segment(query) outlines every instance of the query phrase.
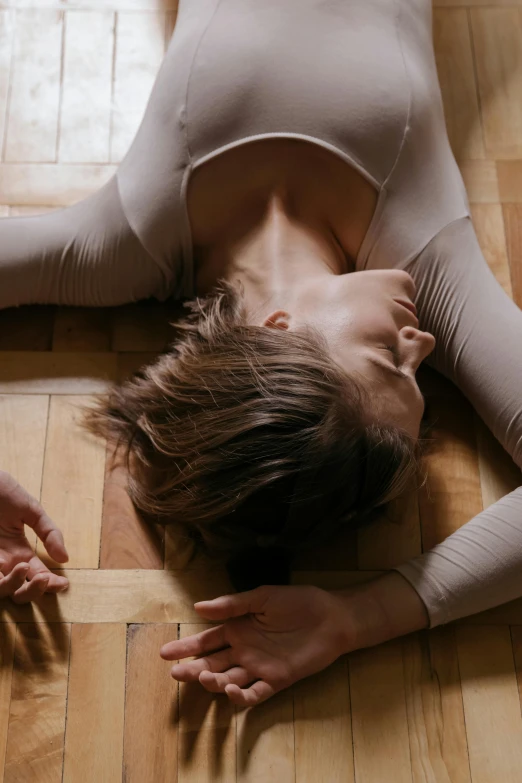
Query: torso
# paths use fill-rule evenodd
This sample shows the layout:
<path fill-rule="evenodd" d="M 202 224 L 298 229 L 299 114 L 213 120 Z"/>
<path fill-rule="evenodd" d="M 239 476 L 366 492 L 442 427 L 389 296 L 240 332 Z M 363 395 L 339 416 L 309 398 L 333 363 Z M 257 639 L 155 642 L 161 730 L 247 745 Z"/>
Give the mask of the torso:
<path fill-rule="evenodd" d="M 308 0 L 295 4 L 269 0 L 261 6 L 253 0 L 203 0 L 197 4 L 182 0 L 174 34 L 138 134 L 117 171 L 118 194 L 125 217 L 146 252 L 161 268 L 170 294 L 190 299 L 196 291 L 199 256 L 229 234 L 246 235 L 275 203 L 273 191 L 285 189 L 299 218 L 330 228 L 347 259 L 357 259 L 357 270 L 406 268 L 445 226 L 469 214 L 464 184 L 448 142 L 432 44 L 430 0 L 353 0 Z"/>
<path fill-rule="evenodd" d="M 191 227 L 196 269 L 211 248 L 221 243 L 237 240 L 254 230 L 263 219 L 272 193 L 284 191 L 289 208 L 298 220 L 313 227 L 331 230 L 345 255 L 348 269 L 355 268 L 355 260 L 373 216 L 379 193 L 358 171 L 324 148 L 304 141 L 292 139 L 265 139 L 235 147 L 193 170 L 187 195 L 187 207 Z"/>

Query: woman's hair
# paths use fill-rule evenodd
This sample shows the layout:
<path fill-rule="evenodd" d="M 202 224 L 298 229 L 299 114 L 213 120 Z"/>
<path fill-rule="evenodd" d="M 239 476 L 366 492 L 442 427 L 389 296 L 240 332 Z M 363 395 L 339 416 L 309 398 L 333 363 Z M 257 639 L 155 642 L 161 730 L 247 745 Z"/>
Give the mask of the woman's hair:
<path fill-rule="evenodd" d="M 314 331 L 282 331 L 246 323 L 239 293 L 227 283 L 221 283 L 210 296 L 189 303 L 190 314 L 177 325 L 179 337 L 171 349 L 103 399 L 86 415 L 89 429 L 123 445 L 129 471 L 129 493 L 137 508 L 161 524 L 178 523 L 208 552 L 233 554 L 258 544 L 297 548 L 322 542 L 343 526 L 357 528 L 372 518 L 376 509 L 401 493 L 417 470 L 417 448 L 415 440 L 396 427 L 381 424 L 372 417 L 368 392 L 331 360 L 322 337 Z"/>

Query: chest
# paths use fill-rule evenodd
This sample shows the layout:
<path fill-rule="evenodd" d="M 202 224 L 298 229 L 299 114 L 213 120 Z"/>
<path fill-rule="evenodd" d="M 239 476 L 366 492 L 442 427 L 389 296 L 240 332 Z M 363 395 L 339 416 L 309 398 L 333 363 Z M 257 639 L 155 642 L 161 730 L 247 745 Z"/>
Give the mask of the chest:
<path fill-rule="evenodd" d="M 252 0 L 228 0 L 220 3 L 202 39 L 192 66 L 186 111 L 187 140 L 192 160 L 198 161 L 218 150 L 248 137 L 287 132 L 320 139 L 345 153 L 379 182 L 383 182 L 394 164 L 404 133 L 409 105 L 409 89 L 397 27 L 397 4 L 391 0 L 307 0 L 297 3 L 268 0 L 261 4 Z"/>
<path fill-rule="evenodd" d="M 222 242 L 238 240 L 253 230 L 263 218 L 271 195 L 276 191 L 285 193 L 289 210 L 296 220 L 306 224 L 328 227 L 334 233 L 348 260 L 355 260 L 376 208 L 378 192 L 358 171 L 328 150 L 301 140 L 279 138 L 262 140 L 244 144 L 207 161 L 192 172 L 187 194 L 187 206 L 195 258 L 209 248 Z"/>

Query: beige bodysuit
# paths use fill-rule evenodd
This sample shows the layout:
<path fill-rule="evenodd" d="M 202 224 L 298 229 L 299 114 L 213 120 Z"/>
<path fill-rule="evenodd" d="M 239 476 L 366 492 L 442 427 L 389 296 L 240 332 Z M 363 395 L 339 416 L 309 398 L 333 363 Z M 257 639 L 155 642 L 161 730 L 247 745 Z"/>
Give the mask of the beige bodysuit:
<path fill-rule="evenodd" d="M 35 217 L 0 220 L 0 308 L 29 303 L 81 305 L 115 305 L 147 297 L 190 296 L 194 293 L 193 247 L 186 195 L 192 171 L 222 152 L 258 139 L 293 138 L 323 147 L 354 168 L 379 192 L 376 209 L 356 260 L 356 269 L 404 268 L 414 277 L 418 292 L 417 305 L 422 327 L 437 336 L 437 348 L 428 362 L 458 385 L 517 464 L 522 467 L 522 313 L 497 283 L 484 260 L 471 223 L 466 192 L 448 142 L 432 45 L 431 0 L 262 0 L 181 0 L 175 31 L 134 142 L 114 177 L 98 193 L 71 207 Z M 431 626 L 522 596 L 522 487 L 488 508 L 437 547 L 396 569 L 412 584 L 428 608 Z"/>

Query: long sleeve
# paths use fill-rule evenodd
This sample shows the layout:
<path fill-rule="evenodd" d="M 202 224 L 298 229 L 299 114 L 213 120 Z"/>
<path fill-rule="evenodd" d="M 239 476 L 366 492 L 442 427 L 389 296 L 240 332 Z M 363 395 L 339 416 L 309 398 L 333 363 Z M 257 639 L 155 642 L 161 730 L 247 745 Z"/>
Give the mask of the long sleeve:
<path fill-rule="evenodd" d="M 113 177 L 109 182 L 93 195 L 72 206 L 31 217 L 4 218 L 0 220 L 0 309 L 23 304 L 54 304 L 95 306 L 116 305 L 154 296 L 163 300 L 171 293 L 172 280 L 148 254 L 130 227 L 122 206 L 117 178 Z"/>
<path fill-rule="evenodd" d="M 518 466 L 522 466 L 522 312 L 503 291 L 486 264 L 469 218 L 463 218 L 449 225 L 433 239 L 409 269 L 416 282 L 422 327 L 432 332 L 438 341 L 430 363 L 459 387 Z M 481 611 L 522 596 L 522 486 L 482 512 L 433 549 L 396 568 L 416 590 L 426 606 L 430 617 L 430 627 Z"/>

